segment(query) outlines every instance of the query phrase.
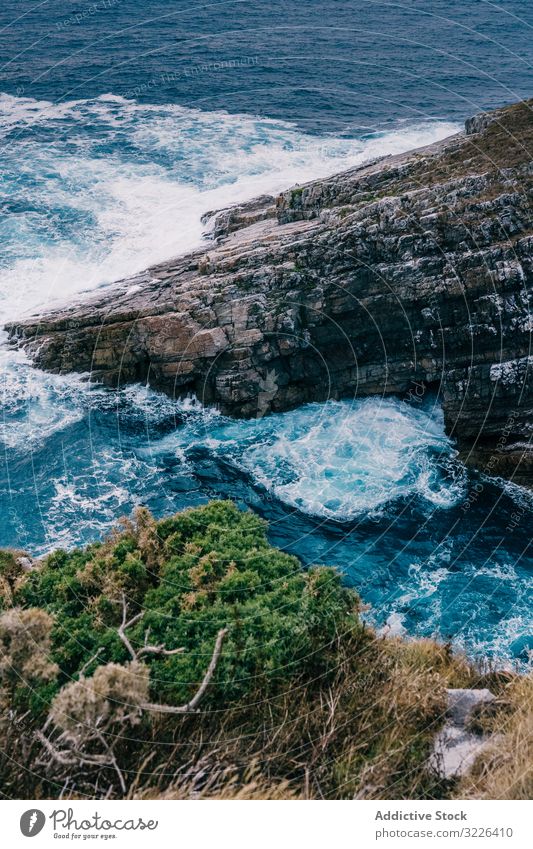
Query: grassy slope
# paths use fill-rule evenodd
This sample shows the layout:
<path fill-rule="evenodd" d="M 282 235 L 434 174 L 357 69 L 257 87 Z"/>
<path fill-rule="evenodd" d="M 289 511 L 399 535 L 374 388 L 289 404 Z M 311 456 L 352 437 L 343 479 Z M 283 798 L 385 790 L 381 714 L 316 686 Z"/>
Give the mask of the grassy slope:
<path fill-rule="evenodd" d="M 521 796 L 531 790 L 527 770 L 533 755 L 523 742 L 533 719 L 530 680 L 481 675 L 462 658 L 430 640 L 408 641 L 377 636 L 360 618 L 358 596 L 343 587 L 335 570 L 319 567 L 303 572 L 297 559 L 269 546 L 264 521 L 225 502 L 215 502 L 156 523 L 144 509 L 106 542 L 68 553 L 57 551 L 29 572 L 13 551 L 0 553 L 0 592 L 4 612 L 0 618 L 0 732 L 3 736 L 0 779 L 5 796 L 19 798 L 56 797 L 62 789 L 69 795 L 182 798 L 192 795 L 240 798 L 444 798 L 453 794 Z M 488 683 L 501 693 L 496 713 L 482 721 L 493 722 L 520 751 L 520 760 L 494 754 L 488 766 L 458 787 L 441 781 L 426 768 L 433 737 L 443 718 L 447 686 L 484 686 Z M 144 708 L 147 702 L 175 706 L 188 702 L 204 676 L 220 629 L 228 629 L 216 669 L 197 713 L 169 714 Z M 136 617 L 126 631 L 136 662 L 119 632 L 125 605 L 128 620 Z M 178 653 L 142 652 L 145 645 L 184 650 Z"/>

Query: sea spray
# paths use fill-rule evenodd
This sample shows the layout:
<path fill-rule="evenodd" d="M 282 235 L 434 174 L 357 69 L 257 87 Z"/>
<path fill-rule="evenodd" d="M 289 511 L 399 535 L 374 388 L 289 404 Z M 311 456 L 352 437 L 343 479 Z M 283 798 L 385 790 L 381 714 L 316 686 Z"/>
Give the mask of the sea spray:
<path fill-rule="evenodd" d="M 372 606 L 367 615 L 375 624 L 413 635 L 437 634 L 473 651 L 520 661 L 532 629 L 533 576 L 525 555 L 529 541 L 525 517 L 506 535 L 505 516 L 514 512 L 515 491 L 489 480 L 466 513 L 459 508 L 478 479 L 457 462 L 437 404 L 426 395 L 409 403 L 380 399 L 333 401 L 250 422 L 232 422 L 191 400 L 177 402 L 140 386 L 113 392 L 89 383 L 86 376 L 46 375 L 33 369 L 24 353 L 0 347 L 0 473 L 1 543 L 39 554 L 102 539 L 120 517 L 143 503 L 160 516 L 219 497 L 231 497 L 242 507 L 252 507 L 270 520 L 270 539 L 310 563 L 323 562 L 338 566 Z M 0 321 L 45 309 L 204 243 L 203 213 L 356 165 L 369 159 L 432 142 L 458 129 L 455 125 L 434 121 L 354 138 L 308 136 L 283 121 L 164 106 L 141 105 L 112 95 L 57 104 L 7 96 L 0 101 L 0 133 L 3 139 L 4 214 L 0 221 L 4 249 L 0 269 Z"/>

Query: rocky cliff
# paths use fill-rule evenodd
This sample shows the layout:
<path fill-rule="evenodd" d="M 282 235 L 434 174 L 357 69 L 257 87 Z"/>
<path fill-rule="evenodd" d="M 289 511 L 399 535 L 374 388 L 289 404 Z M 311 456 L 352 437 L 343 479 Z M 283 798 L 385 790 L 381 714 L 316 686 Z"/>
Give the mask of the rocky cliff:
<path fill-rule="evenodd" d="M 210 248 L 159 265 L 103 290 L 89 301 L 8 327 L 12 341 L 27 347 L 40 367 L 57 372 L 80 371 L 111 385 L 142 380 L 176 397 L 190 393 L 234 416 L 254 416 L 329 397 L 439 390 L 448 433 L 455 437 L 465 461 L 533 486 L 533 375 L 531 297 L 533 278 L 533 105 L 532 101 L 469 119 L 465 133 L 405 155 L 392 157 L 287 191 L 276 199 L 267 197 L 212 215 Z"/>

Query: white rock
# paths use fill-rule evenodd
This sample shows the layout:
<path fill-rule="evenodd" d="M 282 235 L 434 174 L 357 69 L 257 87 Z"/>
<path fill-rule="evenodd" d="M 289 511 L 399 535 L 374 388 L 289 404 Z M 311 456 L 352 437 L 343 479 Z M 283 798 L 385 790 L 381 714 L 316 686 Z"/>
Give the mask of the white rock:
<path fill-rule="evenodd" d="M 433 753 L 430 760 L 430 764 L 443 778 L 451 778 L 460 776 L 466 773 L 480 753 L 496 740 L 493 735 L 480 735 L 467 730 L 466 726 L 474 708 L 478 705 L 492 702 L 495 697 L 488 689 L 447 689 L 448 704 L 447 719 L 444 726 L 437 735 L 434 742 Z"/>

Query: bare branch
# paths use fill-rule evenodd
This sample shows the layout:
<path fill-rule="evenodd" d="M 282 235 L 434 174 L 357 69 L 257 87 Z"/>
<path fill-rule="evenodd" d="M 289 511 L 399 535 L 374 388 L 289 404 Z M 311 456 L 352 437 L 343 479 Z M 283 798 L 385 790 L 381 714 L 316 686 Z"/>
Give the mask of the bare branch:
<path fill-rule="evenodd" d="M 122 622 L 118 630 L 118 635 L 128 650 L 133 660 L 137 660 L 137 654 L 132 645 L 125 632 L 126 629 L 130 627 L 138 621 L 144 616 L 144 610 L 137 614 L 128 621 L 127 618 L 127 605 L 125 595 L 126 594 L 122 593 L 122 609 L 123 611 Z"/>
<path fill-rule="evenodd" d="M 69 751 L 59 751 L 51 742 L 40 730 L 35 733 L 36 738 L 40 741 L 49 754 L 59 763 L 63 765 L 76 765 L 83 764 L 103 766 L 112 765 L 112 761 L 104 756 L 94 755 L 87 755 L 81 752 Z"/>
<path fill-rule="evenodd" d="M 83 665 L 78 674 L 79 680 L 83 677 L 86 670 L 91 664 L 95 660 L 99 657 L 100 654 L 104 651 L 104 647 L 102 645 L 89 660 Z"/>
<path fill-rule="evenodd" d="M 136 651 L 133 647 L 125 631 L 141 619 L 144 615 L 143 610 L 128 620 L 127 617 L 127 605 L 124 593 L 122 593 L 122 610 L 123 608 L 122 622 L 118 630 L 118 635 L 128 650 L 133 660 L 137 660 L 146 655 L 172 656 L 184 652 L 185 648 L 178 648 L 170 650 L 165 648 L 163 644 L 151 645 L 147 644 L 149 629 L 145 633 L 145 643 L 143 647 Z"/>
<path fill-rule="evenodd" d="M 77 763 L 78 761 L 67 753 L 63 753 L 56 749 L 41 731 L 37 731 L 35 735 L 50 755 L 59 763 L 66 765 L 72 765 Z"/>
<path fill-rule="evenodd" d="M 102 733 L 98 730 L 97 735 L 108 754 L 109 759 L 117 774 L 121 787 L 123 794 L 126 794 L 126 786 L 123 774 L 118 764 L 116 757 L 112 748 L 108 743 Z"/>
<path fill-rule="evenodd" d="M 200 702 L 204 696 L 215 671 L 221 653 L 223 641 L 228 631 L 228 628 L 223 628 L 218 633 L 212 657 L 205 675 L 198 689 L 189 702 L 184 705 L 178 706 L 150 703 L 143 703 L 140 705 L 141 709 L 153 712 L 173 714 L 182 714 L 195 712 Z"/>
<path fill-rule="evenodd" d="M 165 649 L 163 645 L 159 644 L 160 645 L 147 645 L 140 649 L 137 653 L 137 657 L 138 659 L 145 655 L 150 654 L 157 655 L 170 656 L 182 653 L 186 650 L 183 647 L 170 650 Z"/>
<path fill-rule="evenodd" d="M 204 678 L 194 697 L 190 701 L 186 707 L 190 710 L 194 710 L 202 699 L 213 676 L 221 653 L 222 645 L 224 639 L 229 629 L 225 628 L 219 631 L 217 637 L 212 657 Z"/>

